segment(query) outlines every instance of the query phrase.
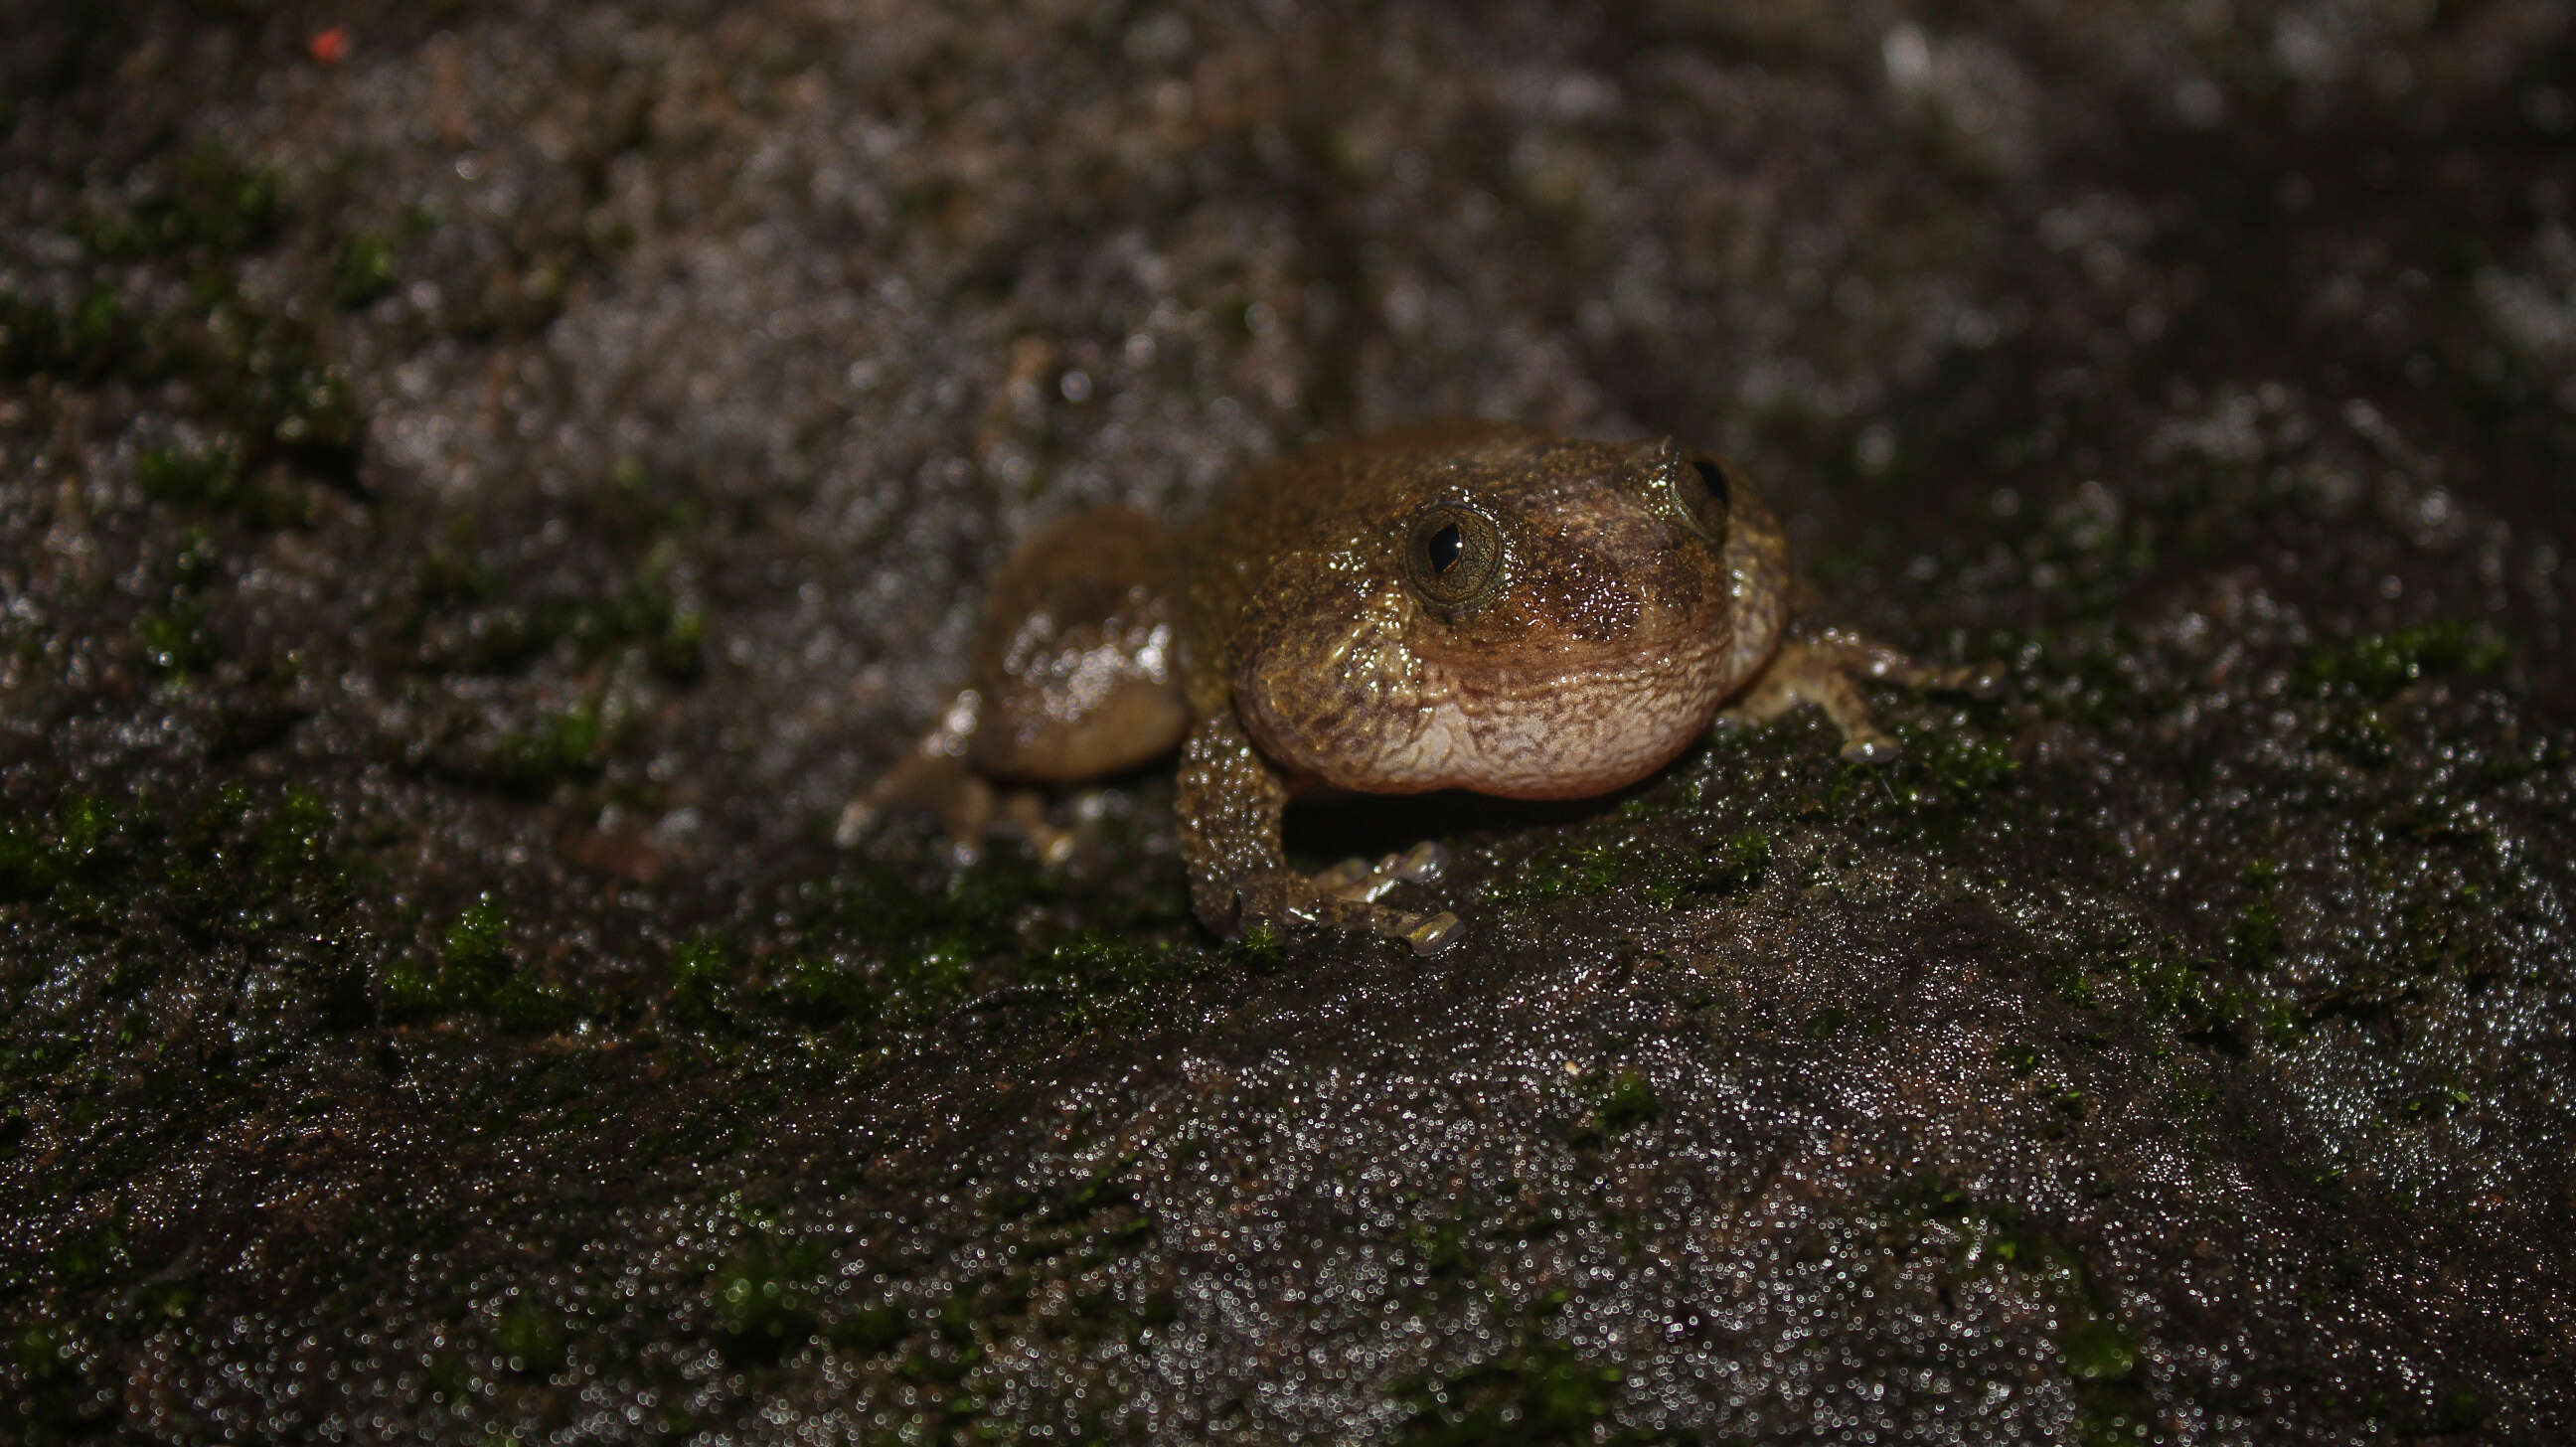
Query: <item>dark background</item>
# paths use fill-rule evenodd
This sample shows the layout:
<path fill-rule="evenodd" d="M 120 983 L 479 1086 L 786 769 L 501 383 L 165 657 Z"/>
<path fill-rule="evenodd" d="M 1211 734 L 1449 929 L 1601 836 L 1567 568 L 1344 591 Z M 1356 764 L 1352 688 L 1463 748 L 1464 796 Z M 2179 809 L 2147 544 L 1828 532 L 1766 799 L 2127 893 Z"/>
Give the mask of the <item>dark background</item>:
<path fill-rule="evenodd" d="M 788 1442 L 792 1440 L 2556 1442 L 2576 1432 L 2576 1088 L 2567 543 L 2576 439 L 2576 31 L 2563 4 L 2406 1 L 1371 5 L 416 4 L 13 5 L 0 60 L 0 1439 Z M 1786 512 L 1824 616 L 2009 678 L 1992 702 L 1886 695 L 1909 754 L 1876 773 L 1845 769 L 1817 719 L 1724 736 L 1620 799 L 1543 812 L 1415 800 L 1300 819 L 1306 848 L 1447 840 L 1470 943 L 1434 961 L 1335 937 L 1222 947 L 1189 924 L 1160 777 L 1101 796 L 1086 857 L 1049 875 L 1006 848 L 959 870 L 918 830 L 835 851 L 833 817 L 937 705 L 995 561 L 1044 519 L 1109 498 L 1182 511 L 1301 439 L 1451 413 L 1722 447 Z"/>

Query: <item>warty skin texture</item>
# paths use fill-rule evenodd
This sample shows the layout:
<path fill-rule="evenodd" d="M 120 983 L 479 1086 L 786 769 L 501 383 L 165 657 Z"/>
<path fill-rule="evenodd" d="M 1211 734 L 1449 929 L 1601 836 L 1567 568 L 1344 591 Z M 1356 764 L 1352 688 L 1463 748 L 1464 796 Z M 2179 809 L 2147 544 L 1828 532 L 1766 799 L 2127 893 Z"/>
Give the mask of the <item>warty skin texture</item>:
<path fill-rule="evenodd" d="M 1063 786 L 1143 764 L 1179 745 L 1178 818 L 1197 916 L 1219 932 L 1318 924 L 1397 937 L 1430 954 L 1463 936 L 1454 914 L 1406 912 L 1377 902 L 1399 883 L 1437 877 L 1436 848 L 1307 877 L 1289 868 L 1280 839 L 1285 804 L 1311 788 L 1397 795 L 1458 788 L 1520 799 L 1580 798 L 1612 791 L 1656 771 L 1702 735 L 1727 704 L 1756 721 L 1803 701 L 1821 704 L 1844 731 L 1851 758 L 1881 759 L 1893 745 L 1869 723 L 1850 675 L 1939 684 L 1962 681 L 1853 638 L 1790 639 L 1786 542 L 1768 509 L 1721 461 L 1662 439 L 1624 444 L 1577 441 L 1492 423 L 1448 423 L 1304 449 L 1254 471 L 1200 516 L 1169 531 L 1130 509 L 1078 513 L 1031 538 L 995 581 L 968 686 L 923 742 L 854 806 L 845 834 L 902 802 L 935 807 L 962 841 L 982 831 L 998 807 L 1048 855 L 1070 847 L 1026 791 L 995 797 L 991 782 Z"/>

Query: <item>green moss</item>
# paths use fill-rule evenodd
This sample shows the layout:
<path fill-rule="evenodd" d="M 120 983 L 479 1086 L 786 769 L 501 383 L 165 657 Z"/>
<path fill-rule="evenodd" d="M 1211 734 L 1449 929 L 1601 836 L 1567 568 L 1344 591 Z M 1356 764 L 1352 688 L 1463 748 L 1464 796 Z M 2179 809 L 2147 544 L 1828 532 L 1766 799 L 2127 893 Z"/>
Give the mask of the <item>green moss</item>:
<path fill-rule="evenodd" d="M 1285 938 L 1282 932 L 1267 922 L 1260 922 L 1249 928 L 1238 938 L 1228 943 L 1228 954 L 1252 967 L 1264 969 L 1276 966 L 1284 956 Z"/>
<path fill-rule="evenodd" d="M 728 1001 L 734 987 L 737 968 L 732 952 L 722 940 L 702 935 L 679 946 L 672 955 L 670 994 L 674 1015 L 697 1030 L 721 1028 L 732 1023 Z"/>
<path fill-rule="evenodd" d="M 1989 1209 L 1962 1191 L 1934 1178 L 1910 1182 L 1887 1197 L 1886 1216 L 1892 1229 L 1910 1236 L 1939 1221 L 1956 1242 L 1950 1264 L 1960 1283 L 1983 1277 L 2004 1277 L 2053 1306 L 2059 1322 L 2056 1344 L 2077 1403 L 2077 1435 L 2089 1444 L 2146 1441 L 2153 1405 L 2135 1375 L 2140 1356 L 2134 1340 L 2096 1289 L 2076 1252 L 2048 1233 L 2015 1223 L 2009 1212 Z"/>
<path fill-rule="evenodd" d="M 121 282 L 102 274 L 66 316 L 24 298 L 0 297 L 0 368 L 15 376 L 49 372 L 77 382 L 114 376 L 139 385 L 174 377 L 183 383 L 201 417 L 242 444 L 231 460 L 162 458 L 147 466 L 145 484 L 160 496 L 251 510 L 281 525 L 301 521 L 309 509 L 293 492 L 244 485 L 261 462 L 282 458 L 333 481 L 352 476 L 365 419 L 345 374 L 324 357 L 312 327 L 292 306 L 272 309 L 241 294 L 230 258 L 273 242 L 284 220 L 285 183 L 276 171 L 243 163 L 216 147 L 201 147 L 182 161 L 172 182 L 128 212 L 89 217 L 81 229 L 91 255 L 107 263 L 186 261 L 191 267 L 192 301 L 156 315 L 129 314 Z M 385 264 L 370 249 L 354 248 L 335 290 L 372 285 Z"/>
<path fill-rule="evenodd" d="M 1736 894 L 1759 883 L 1768 865 L 1771 843 L 1760 831 L 1747 831 L 1718 839 L 1704 855 L 1685 845 L 1641 843 L 1632 839 L 1563 839 L 1550 843 L 1531 856 L 1518 873 L 1491 886 L 1487 898 L 1502 902 L 1542 901 L 1603 896 L 1630 890 L 1641 891 L 1653 907 L 1670 909 L 1704 898 Z"/>
<path fill-rule="evenodd" d="M 967 935 L 961 933 L 941 937 L 891 961 L 884 975 L 897 990 L 924 1002 L 945 1002 L 962 998 L 979 953 Z"/>
<path fill-rule="evenodd" d="M 1704 878 L 1705 893 L 1728 894 L 1751 889 L 1761 883 L 1767 871 L 1772 852 L 1770 838 L 1759 831 L 1749 830 L 1727 836 L 1718 841 L 1710 866 Z"/>
<path fill-rule="evenodd" d="M 21 379 L 48 374 L 79 381 L 117 369 L 137 352 L 132 329 L 115 288 L 101 284 L 87 293 L 69 318 L 43 303 L 0 291 L 0 377 Z"/>
<path fill-rule="evenodd" d="M 442 985 L 452 997 L 477 1005 L 487 1002 L 505 981 L 511 970 L 508 948 L 509 917 L 495 899 L 488 892 L 458 914 L 441 935 Z"/>
<path fill-rule="evenodd" d="M 2229 953 L 2237 963 L 2251 969 L 2261 969 L 2277 963 L 2287 951 L 2279 911 L 2268 898 L 2257 896 L 2246 903 L 2230 926 L 2228 940 Z"/>
<path fill-rule="evenodd" d="M 115 1270 L 132 1265 L 126 1254 L 122 1233 L 113 1223 L 97 1230 L 76 1235 L 47 1254 L 47 1264 L 59 1281 L 74 1287 L 95 1284 Z"/>
<path fill-rule="evenodd" d="M 210 331 L 210 345 L 191 356 L 193 379 L 211 412 L 247 436 L 263 439 L 338 477 L 353 469 L 365 419 L 345 372 L 320 356 L 308 326 L 285 317 L 242 310 L 216 312 L 217 327 Z"/>
<path fill-rule="evenodd" d="M 83 241 L 94 255 L 106 260 L 129 261 L 193 254 L 227 256 L 262 247 L 276 238 L 284 215 L 285 180 L 279 170 L 247 162 L 209 141 L 186 153 L 171 184 L 147 197 L 130 212 L 91 217 L 83 229 Z"/>
<path fill-rule="evenodd" d="M 1933 826 L 1952 832 L 1976 815 L 1988 797 L 2007 786 L 2019 767 L 2010 753 L 1968 726 L 1924 727 L 1900 723 L 1892 729 L 1902 748 L 1896 760 L 1876 765 L 1844 764 L 1825 789 L 1823 804 L 1832 813 L 1865 815 L 1879 811 L 1906 816 L 1909 829 Z"/>
<path fill-rule="evenodd" d="M 2098 997 L 2094 980 L 2080 964 L 2063 960 L 2049 960 L 2043 966 L 2043 977 L 2053 993 L 2070 1004 L 2083 1008 L 2091 1008 L 2097 1004 Z"/>
<path fill-rule="evenodd" d="M 718 1342 L 728 1359 L 740 1364 L 772 1364 L 815 1335 L 820 1324 L 815 1287 L 826 1265 L 826 1252 L 818 1242 L 780 1242 L 761 1232 L 714 1271 L 708 1285 L 711 1312 L 719 1333 Z"/>
<path fill-rule="evenodd" d="M 1413 1414 L 1396 1440 L 1413 1447 L 1466 1447 L 1470 1444 L 1552 1444 L 1566 1442 L 1632 1442 L 1648 1440 L 1644 1434 L 1613 1428 L 1607 1420 L 1625 1376 L 1617 1366 L 1586 1361 L 1564 1344 L 1532 1328 L 1498 1355 L 1470 1369 L 1438 1380 L 1417 1382 L 1400 1389 Z"/>
<path fill-rule="evenodd" d="M 471 627 L 453 630 L 458 642 L 425 662 L 434 669 L 496 674 L 516 669 L 560 646 L 587 658 L 601 658 L 630 647 L 641 649 L 647 662 L 667 678 L 684 681 L 700 672 L 709 623 L 703 611 L 680 608 L 665 586 L 641 579 L 605 596 L 558 596 L 527 605 L 509 604 L 482 608 Z M 482 605 L 501 589 L 495 575 L 467 555 L 444 549 L 433 551 L 416 573 L 414 598 L 422 621 L 443 608 Z"/>
<path fill-rule="evenodd" d="M 344 310 L 359 307 L 391 291 L 397 279 L 392 245 L 384 238 L 371 232 L 360 232 L 349 237 L 342 247 L 332 282 L 332 301 Z"/>
<path fill-rule="evenodd" d="M 2059 1343 L 2069 1374 L 2081 1381 L 2109 1381 L 2127 1377 L 2137 1365 L 2136 1350 L 2128 1335 L 2113 1323 L 2099 1319 L 2087 1319 L 2061 1332 Z"/>
<path fill-rule="evenodd" d="M 2077 1440 L 2085 1447 L 2148 1447 L 2160 1439 L 2153 1425 L 2152 1403 L 2142 1391 L 2109 1392 L 2084 1383 L 2075 1392 L 2077 1407 L 2075 1426 Z"/>
<path fill-rule="evenodd" d="M 168 608 L 146 612 L 137 619 L 134 633 L 150 666 L 165 676 L 182 679 L 209 666 L 218 658 L 213 640 L 203 627 L 202 610 L 189 599 L 175 599 Z"/>
<path fill-rule="evenodd" d="M 399 1021 L 432 1017 L 448 1001 L 437 972 L 414 960 L 399 960 L 384 968 L 380 981 L 384 1011 L 388 1018 Z"/>
<path fill-rule="evenodd" d="M 0 820 L 0 897 L 44 898 L 101 875 L 115 860 L 114 848 L 123 832 L 122 813 L 98 797 L 78 792 L 65 795 L 45 822 L 23 819 Z"/>
<path fill-rule="evenodd" d="M 147 494 L 157 499 L 181 504 L 220 505 L 230 500 L 241 482 L 241 462 L 237 449 L 225 443 L 198 450 L 164 447 L 148 448 L 137 457 L 135 478 Z"/>
<path fill-rule="evenodd" d="M 824 956 L 809 954 L 796 957 L 784 972 L 779 986 L 787 1012 L 827 1027 L 868 1012 L 874 1000 L 865 975 Z"/>
<path fill-rule="evenodd" d="M 1053 944 L 1048 959 L 1069 978 L 1094 987 L 1117 988 L 1155 979 L 1167 951 L 1158 952 L 1122 932 L 1092 927 Z"/>
<path fill-rule="evenodd" d="M 438 939 L 438 967 L 433 971 L 414 960 L 393 960 L 379 978 L 385 1013 L 399 1021 L 459 1013 L 486 1014 L 508 1030 L 555 1030 L 585 1013 L 585 1002 L 536 971 L 521 968 L 510 947 L 510 918 L 487 892 L 452 918 Z"/>
<path fill-rule="evenodd" d="M 20 1417 L 30 1443 L 90 1438 L 103 1423 L 103 1409 L 90 1390 L 81 1370 L 81 1351 L 72 1334 L 59 1323 L 39 1321 L 21 1329 L 11 1343 L 21 1397 L 10 1417 Z"/>
<path fill-rule="evenodd" d="M 885 1352 L 902 1341 L 906 1333 L 906 1323 L 902 1312 L 892 1305 L 880 1303 L 863 1308 L 825 1326 L 820 1334 L 834 1346 L 870 1354 Z"/>
<path fill-rule="evenodd" d="M 2374 768 L 2386 765 L 2394 757 L 2397 743 L 2395 731 L 2383 710 L 2370 707 L 2354 707 L 2337 711 L 2316 738 L 2317 745 L 2359 767 Z"/>
<path fill-rule="evenodd" d="M 2131 957 L 2124 962 L 2121 970 L 2153 1013 L 2169 1018 L 2186 1018 L 2207 1015 L 2211 1003 L 2204 974 L 2188 962 L 2164 960 L 2152 957 Z"/>
<path fill-rule="evenodd" d="M 136 482 L 155 500 L 184 508 L 225 512 L 265 528 L 297 527 L 312 521 L 313 506 L 310 494 L 292 486 L 277 486 L 255 477 L 245 465 L 245 453 L 239 443 L 225 439 L 202 448 L 157 447 L 144 450 L 136 459 Z"/>
<path fill-rule="evenodd" d="M 170 557 L 168 570 L 175 590 L 185 593 L 198 591 L 213 579 L 220 562 L 221 554 L 212 536 L 204 527 L 191 525 L 183 534 L 179 547 Z"/>
<path fill-rule="evenodd" d="M 2292 672 L 2295 685 L 2320 697 L 2349 694 L 2384 701 L 2425 676 L 2448 673 L 2484 676 L 2502 666 L 2510 656 L 2510 646 L 2486 624 L 2453 620 L 2438 620 L 2382 634 L 2366 634 L 2340 645 L 2320 647 L 2304 657 Z"/>
<path fill-rule="evenodd" d="M 564 1362 L 567 1331 L 559 1318 L 523 1303 L 505 1310 L 496 1322 L 491 1345 L 510 1371 L 543 1376 L 557 1370 Z"/>
<path fill-rule="evenodd" d="M 486 757 L 482 772 L 492 783 L 523 792 L 540 792 L 563 780 L 586 777 L 601 765 L 602 726 L 598 710 L 589 704 L 575 704 L 544 716 L 533 728 L 505 735 Z"/>
<path fill-rule="evenodd" d="M 683 678 L 695 676 L 703 666 L 705 642 L 709 631 L 709 619 L 703 611 L 695 609 L 676 609 L 668 612 L 667 620 L 652 641 L 654 663 L 666 676 Z"/>
<path fill-rule="evenodd" d="M 68 355 L 93 364 L 104 359 L 123 344 L 131 333 L 132 325 L 126 313 L 121 295 L 113 285 L 101 282 L 86 293 L 68 320 L 63 332 L 63 345 Z"/>
<path fill-rule="evenodd" d="M 2005 749 L 1967 728 L 1906 729 L 1900 731 L 1906 758 L 1912 760 L 1915 776 L 1946 802 L 1970 802 L 2008 783 L 2017 769 L 2017 762 Z"/>
<path fill-rule="evenodd" d="M 515 971 L 489 999 L 491 1013 L 504 1028 L 524 1033 L 541 1032 L 561 1028 L 581 1016 L 590 1006 L 563 986 L 532 971 Z"/>
<path fill-rule="evenodd" d="M 566 989 L 521 966 L 510 948 L 511 919 L 488 893 L 459 913 L 441 934 L 439 966 L 433 974 L 414 961 L 397 962 L 385 968 L 380 981 L 386 1013 L 397 1018 L 416 1018 L 462 1012 L 487 1014 L 505 1028 L 518 1031 L 541 1031 L 562 1026 L 583 1012 L 583 1004 Z"/>
<path fill-rule="evenodd" d="M 1640 1072 L 1622 1068 L 1611 1075 L 1602 1091 L 1599 1105 L 1588 1118 L 1583 1133 L 1595 1139 L 1615 1138 L 1654 1118 L 1660 1113 L 1661 1103 L 1649 1080 Z"/>
<path fill-rule="evenodd" d="M 333 810 L 314 791 L 290 788 L 256 836 L 256 853 L 261 866 L 274 874 L 329 867 L 328 845 L 338 823 Z"/>
<path fill-rule="evenodd" d="M 1545 900 L 1601 895 L 1616 891 L 1632 873 L 1616 848 L 1603 842 L 1563 840 L 1548 845 L 1530 858 L 1516 877 L 1495 886 L 1488 897 L 1498 900 Z"/>
<path fill-rule="evenodd" d="M 424 606 L 480 603 L 497 593 L 499 582 L 497 575 L 464 547 L 433 543 L 424 553 L 413 574 L 413 592 Z M 471 528 L 452 528 L 470 535 Z"/>

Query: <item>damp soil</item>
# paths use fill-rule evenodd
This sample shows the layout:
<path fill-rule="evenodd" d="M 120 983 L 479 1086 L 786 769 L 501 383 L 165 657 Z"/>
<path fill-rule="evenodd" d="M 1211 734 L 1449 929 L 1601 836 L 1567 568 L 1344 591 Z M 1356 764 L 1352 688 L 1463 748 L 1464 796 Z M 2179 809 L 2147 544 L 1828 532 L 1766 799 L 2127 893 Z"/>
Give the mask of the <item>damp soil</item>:
<path fill-rule="evenodd" d="M 2551 1443 L 2576 1435 L 2576 671 L 2566 660 L 2576 493 L 2576 23 L 2551 3 L 1329 5 L 33 3 L 0 49 L 0 1437 L 20 1441 Z M 1104 500 L 1178 511 L 1302 440 L 1461 413 L 1726 450 L 1785 512 L 1821 617 L 2004 677 L 1993 699 L 1881 694 L 1905 756 L 1856 770 L 1816 719 L 1723 734 L 1619 797 L 1536 811 L 1445 797 L 1304 809 L 1292 841 L 1311 857 L 1440 839 L 1468 943 L 1429 962 L 1372 940 L 1211 940 L 1189 921 L 1162 776 L 1058 803 L 1089 842 L 1054 871 L 1005 846 L 963 866 L 918 828 L 836 848 L 840 806 L 934 714 L 995 561 L 1046 519 Z"/>

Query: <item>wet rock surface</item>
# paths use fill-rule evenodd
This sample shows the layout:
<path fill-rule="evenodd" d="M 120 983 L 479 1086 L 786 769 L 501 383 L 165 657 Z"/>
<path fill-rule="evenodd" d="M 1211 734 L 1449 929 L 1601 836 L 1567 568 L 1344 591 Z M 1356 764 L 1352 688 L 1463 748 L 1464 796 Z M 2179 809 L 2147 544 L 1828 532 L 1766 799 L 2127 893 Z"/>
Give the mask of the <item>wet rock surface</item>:
<path fill-rule="evenodd" d="M 0 59 L 0 1435 L 19 1440 L 971 1440 L 2555 1442 L 2576 1431 L 2576 1065 L 2574 672 L 2564 661 L 2576 406 L 2576 30 L 2555 4 L 1635 5 L 1589 19 L 1540 7 L 439 4 L 30 6 Z M 1442 838 L 1469 943 L 1429 963 L 1374 941 L 1211 942 L 1190 925 L 1159 778 L 1094 798 L 1091 851 L 1057 874 L 1003 851 L 960 869 L 922 832 L 832 848 L 839 805 L 929 717 L 971 627 L 980 577 L 1039 521 L 1097 500 L 1182 509 L 1305 437 L 1459 412 L 1725 448 L 1784 506 L 1825 616 L 2008 677 L 1995 700 L 1883 697 L 1907 756 L 1852 770 L 1817 720 L 1722 736 L 1623 797 L 1537 811 L 1450 798 L 1312 809 L 1291 827 L 1312 858 Z"/>

